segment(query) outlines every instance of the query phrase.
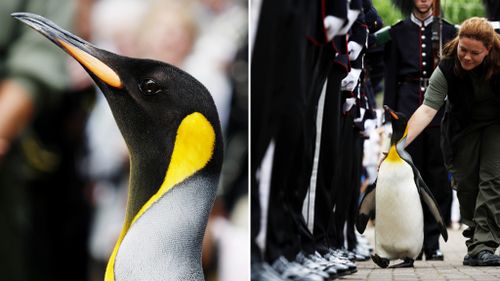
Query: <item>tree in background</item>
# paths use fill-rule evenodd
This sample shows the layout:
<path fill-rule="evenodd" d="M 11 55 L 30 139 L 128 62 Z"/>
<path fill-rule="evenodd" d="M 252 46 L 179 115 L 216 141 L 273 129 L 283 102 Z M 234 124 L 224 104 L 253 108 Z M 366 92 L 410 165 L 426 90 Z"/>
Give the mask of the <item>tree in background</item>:
<path fill-rule="evenodd" d="M 441 0 L 442 10 L 444 14 L 444 18 L 448 21 L 454 24 L 459 24 L 467 18 L 474 16 L 485 16 L 485 11 L 484 6 L 482 0 Z M 384 21 L 385 25 L 391 25 L 403 18 L 399 10 L 395 8 L 389 0 L 373 0 L 373 4 Z"/>

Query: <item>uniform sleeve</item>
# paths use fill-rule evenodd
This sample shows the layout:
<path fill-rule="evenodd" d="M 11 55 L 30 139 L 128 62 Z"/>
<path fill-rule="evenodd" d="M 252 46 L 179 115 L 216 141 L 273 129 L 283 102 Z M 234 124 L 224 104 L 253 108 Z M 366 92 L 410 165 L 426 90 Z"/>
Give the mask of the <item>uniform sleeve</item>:
<path fill-rule="evenodd" d="M 366 50 L 366 44 L 368 36 L 368 28 L 364 22 L 364 15 L 362 11 L 358 18 L 355 22 L 351 28 L 351 36 L 349 36 L 349 40 L 358 44 L 362 49 L 358 51 L 357 55 L 350 63 L 352 68 L 356 68 L 360 69 L 363 68 L 363 55 Z"/>
<path fill-rule="evenodd" d="M 348 8 L 347 5 L 347 1 L 330 0 L 324 2 L 325 16 L 329 15 L 334 16 L 338 18 L 347 19 L 347 12 Z"/>
<path fill-rule="evenodd" d="M 424 98 L 423 104 L 424 104 L 438 111 L 443 104 L 444 104 L 448 89 L 447 81 L 444 75 L 438 66 L 434 71 L 430 78 L 428 87 L 425 93 Z"/>
<path fill-rule="evenodd" d="M 383 27 L 383 21 L 375 7 L 373 5 L 372 0 L 363 0 L 363 9 L 365 16 L 365 21 L 369 29 L 369 33 L 373 33 L 377 31 L 381 28 Z"/>
<path fill-rule="evenodd" d="M 5 63 L 6 69 L 6 76 L 10 79 L 15 80 L 25 88 L 35 102 L 35 106 L 38 107 L 43 103 L 58 98 L 57 93 L 66 88 L 68 84 L 68 78 L 66 68 L 66 62 L 67 56 L 39 33 L 23 25 L 19 28 L 20 33 L 14 42 L 9 42 L 9 46 Z M 49 0 L 45 1 L 29 1 L 27 5 L 26 10 L 33 13 L 39 14 L 47 18 L 66 29 L 70 29 L 74 10 L 74 1 L 58 0 Z"/>
<path fill-rule="evenodd" d="M 396 96 L 397 88 L 397 67 L 399 64 L 399 56 L 394 44 L 393 40 L 392 40 L 385 43 L 384 48 L 384 66 L 385 64 L 384 73 L 384 91 L 383 104 L 386 105 L 395 110 L 397 110 L 397 94 Z"/>

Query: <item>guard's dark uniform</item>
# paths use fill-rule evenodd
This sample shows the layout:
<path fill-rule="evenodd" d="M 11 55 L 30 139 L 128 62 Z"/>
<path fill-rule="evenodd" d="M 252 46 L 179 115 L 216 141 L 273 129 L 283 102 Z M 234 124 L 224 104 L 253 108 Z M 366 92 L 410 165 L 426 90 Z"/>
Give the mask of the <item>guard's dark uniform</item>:
<path fill-rule="evenodd" d="M 486 13 L 488 17 L 489 20 L 499 20 L 500 18 L 500 1 L 494 0 L 484 0 L 485 7 Z"/>
<path fill-rule="evenodd" d="M 391 40 L 385 45 L 385 56 L 386 62 L 384 104 L 399 112 L 403 112 L 409 118 L 422 103 L 428 80 L 434 69 L 432 43 L 432 27 L 433 17 L 431 16 L 422 22 L 412 14 L 407 18 L 397 23 L 389 29 Z M 442 117 L 442 109 L 422 133 L 407 149 L 411 155 L 416 166 L 421 173 L 423 178 L 433 193 L 444 217 L 449 217 L 451 198 L 451 192 L 448 179 L 448 174 L 443 164 L 440 148 L 440 135 L 439 124 Z M 424 210 L 424 250 L 428 259 L 432 257 L 433 253 L 439 249 L 439 233 L 438 228 L 428 210 Z M 442 39 L 443 45 L 455 36 L 456 30 L 454 26 L 443 20 L 442 25 Z"/>

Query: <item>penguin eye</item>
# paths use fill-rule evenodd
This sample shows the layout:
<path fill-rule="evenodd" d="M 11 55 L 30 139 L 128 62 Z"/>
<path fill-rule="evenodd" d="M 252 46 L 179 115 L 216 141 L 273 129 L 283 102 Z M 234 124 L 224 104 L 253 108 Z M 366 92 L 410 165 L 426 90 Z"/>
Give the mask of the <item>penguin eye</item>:
<path fill-rule="evenodd" d="M 155 80 L 148 78 L 143 80 L 142 80 L 139 85 L 139 88 L 141 92 L 145 95 L 154 95 L 159 93 L 163 90 L 159 84 Z"/>

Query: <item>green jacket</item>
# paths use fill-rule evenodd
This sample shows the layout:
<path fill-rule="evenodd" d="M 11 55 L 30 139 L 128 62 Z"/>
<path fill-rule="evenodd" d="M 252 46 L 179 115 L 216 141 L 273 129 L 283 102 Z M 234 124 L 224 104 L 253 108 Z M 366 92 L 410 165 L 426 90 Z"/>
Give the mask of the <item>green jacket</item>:
<path fill-rule="evenodd" d="M 66 69 L 66 55 L 41 35 L 27 27 L 10 16 L 10 13 L 24 11 L 42 15 L 67 28 L 72 25 L 75 1 L 67 0 L 0 0 L 0 81 L 7 79 L 14 79 L 22 85 L 33 99 L 35 106 L 35 114 L 33 122 L 44 119 L 43 115 L 56 108 L 62 99 L 64 91 L 67 87 L 69 79 Z M 0 220 L 3 224 L 0 228 L 0 261 L 1 279 L 15 281 L 38 280 L 42 281 L 53 280 L 50 275 L 41 272 L 47 271 L 46 265 L 49 261 L 44 257 L 32 264 L 34 254 L 30 242 L 41 235 L 35 227 L 35 219 L 33 214 L 47 211 L 32 203 L 33 198 L 40 198 L 32 193 L 36 187 L 30 186 L 30 180 L 41 174 L 27 158 L 40 159 L 40 155 L 52 155 L 36 147 L 30 150 L 37 153 L 31 153 L 26 151 L 21 144 L 33 139 L 33 123 L 17 141 L 13 143 L 9 152 L 0 164 Z M 43 163 L 42 167 L 46 167 L 46 157 Z"/>
<path fill-rule="evenodd" d="M 67 87 L 69 81 L 66 69 L 66 57 L 60 49 L 54 48 L 53 44 L 38 33 L 33 31 L 10 16 L 10 13 L 24 11 L 39 14 L 50 19 L 60 26 L 70 29 L 72 23 L 75 1 L 67 0 L 1 0 L 0 5 L 0 57 L 0 79 L 11 78 L 20 82 L 33 97 L 37 112 L 48 103 L 57 102 L 58 98 L 57 94 Z"/>

